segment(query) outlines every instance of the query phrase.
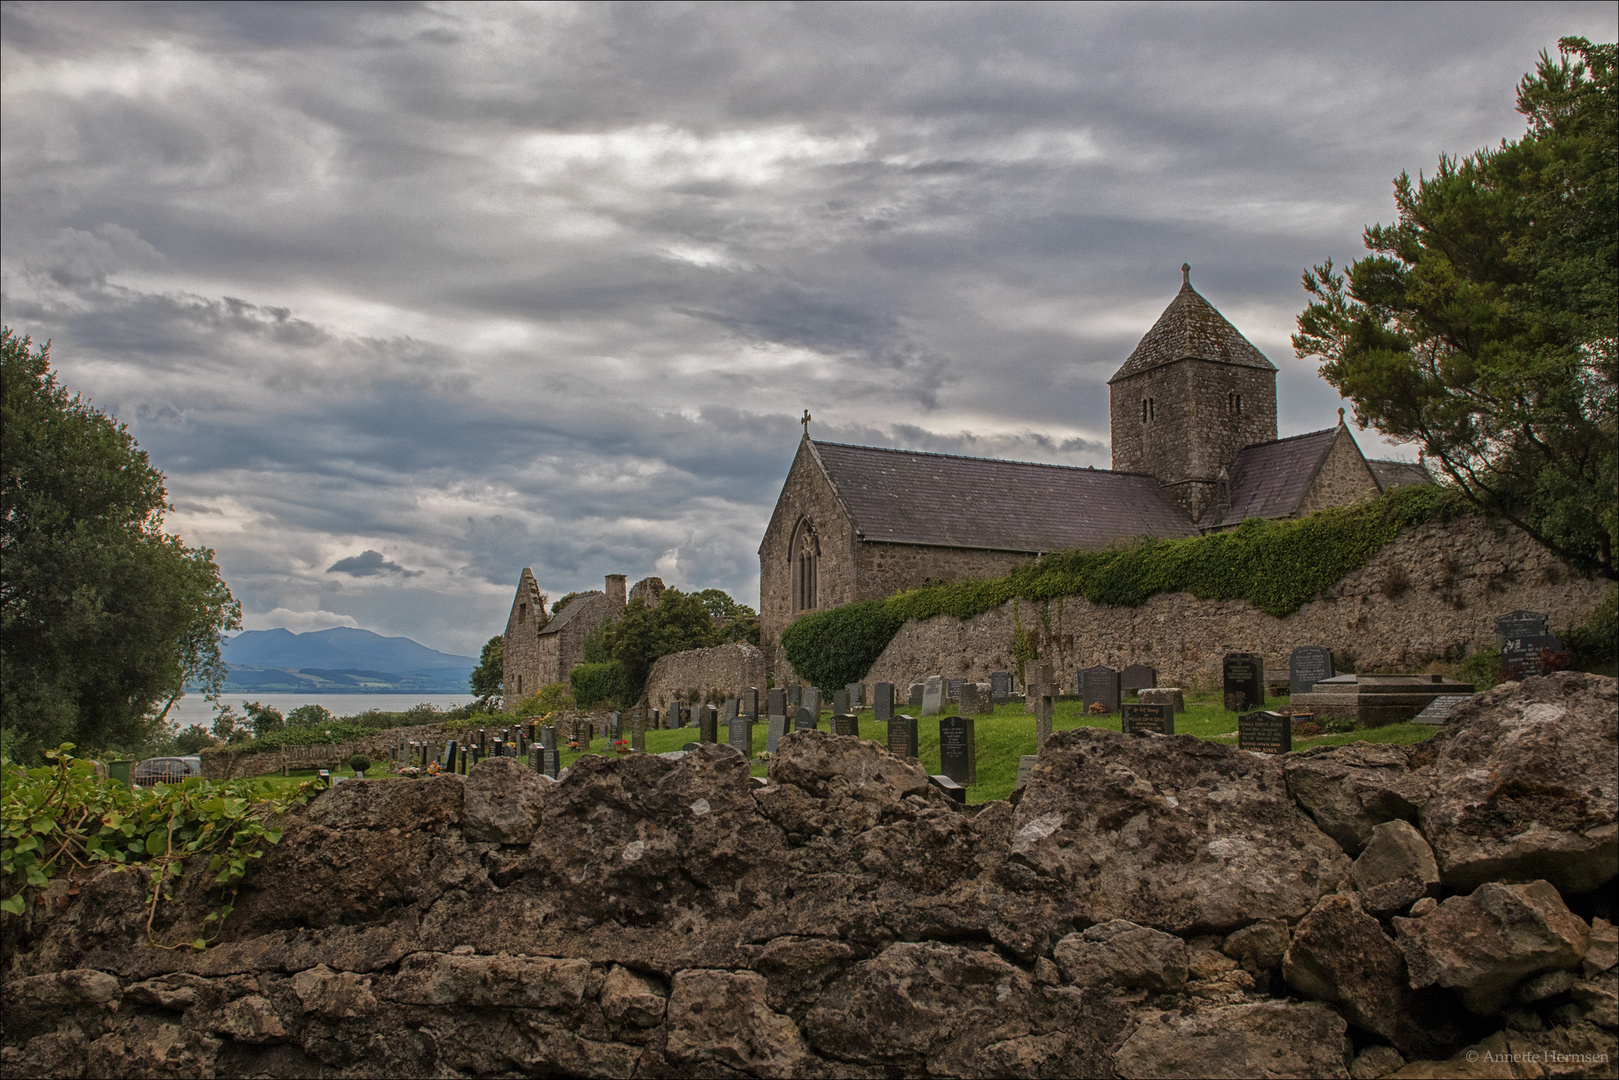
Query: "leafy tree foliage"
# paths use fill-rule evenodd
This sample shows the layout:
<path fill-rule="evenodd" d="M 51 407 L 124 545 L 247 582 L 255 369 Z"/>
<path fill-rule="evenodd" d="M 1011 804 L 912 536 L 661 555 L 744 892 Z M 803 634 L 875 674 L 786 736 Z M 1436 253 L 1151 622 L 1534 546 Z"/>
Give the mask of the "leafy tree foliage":
<path fill-rule="evenodd" d="M 286 721 L 286 727 L 314 727 L 324 724 L 329 724 L 337 721 L 337 717 L 329 710 L 319 704 L 307 704 L 294 709 L 287 714 Z"/>
<path fill-rule="evenodd" d="M 226 673 L 219 646 L 221 632 L 239 625 L 239 610 L 207 549 L 189 548 L 163 530 L 164 480 L 122 425 L 59 386 L 49 364 L 48 346 L 37 348 L 7 328 L 0 332 L 0 436 L 3 440 L 0 489 L 0 609 L 0 723 L 10 753 L 35 760 L 44 748 L 68 741 L 97 747 L 140 744 L 161 729 L 165 712 L 189 681 L 217 692 Z"/>
<path fill-rule="evenodd" d="M 261 738 L 273 732 L 282 730 L 286 725 L 286 720 L 282 713 L 270 706 L 255 702 L 244 702 L 244 710 L 255 738 Z"/>
<path fill-rule="evenodd" d="M 721 635 L 704 601 L 696 594 L 687 594 L 675 589 L 666 589 L 655 607 L 649 607 L 639 598 L 629 602 L 620 620 L 607 626 L 602 633 L 601 644 L 609 658 L 623 664 L 624 678 L 632 698 L 639 698 L 653 663 L 661 656 L 691 649 L 710 647 L 720 642 Z M 591 659 L 587 648 L 586 660 Z"/>
<path fill-rule="evenodd" d="M 503 696 L 503 664 L 504 636 L 498 635 L 488 640 L 481 650 L 479 666 L 470 674 L 471 689 L 478 697 L 479 711 L 487 711 Z"/>
<path fill-rule="evenodd" d="M 196 754 L 202 749 L 215 745 L 216 741 L 207 729 L 198 724 L 193 724 L 178 733 L 174 741 L 176 751 L 182 755 Z"/>
<path fill-rule="evenodd" d="M 1320 358 L 1322 375 L 1355 403 L 1356 420 L 1413 443 L 1476 504 L 1506 519 L 1575 567 L 1618 579 L 1612 551 L 1619 532 L 1619 426 L 1615 417 L 1619 378 L 1619 144 L 1616 128 L 1616 47 L 1569 37 L 1555 62 L 1543 52 L 1536 70 L 1518 85 L 1518 109 L 1529 121 L 1524 137 L 1459 161 L 1442 156 L 1434 176 L 1396 179 L 1397 224 L 1372 226 L 1364 232 L 1369 255 L 1336 274 L 1330 260 L 1304 276 L 1310 302 L 1292 341 L 1299 356 Z"/>

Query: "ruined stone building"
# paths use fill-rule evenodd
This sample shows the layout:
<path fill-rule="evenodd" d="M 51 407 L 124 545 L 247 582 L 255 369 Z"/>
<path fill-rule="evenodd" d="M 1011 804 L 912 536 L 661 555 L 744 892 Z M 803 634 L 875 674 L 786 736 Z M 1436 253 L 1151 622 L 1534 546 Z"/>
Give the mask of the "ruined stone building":
<path fill-rule="evenodd" d="M 1002 575 L 1047 551 L 1097 547 L 1139 536 L 1173 538 L 1233 527 L 1248 518 L 1288 518 L 1374 496 L 1390 487 L 1430 481 L 1421 466 L 1366 460 L 1343 419 L 1323 430 L 1278 440 L 1276 367 L 1191 286 L 1185 266 L 1180 291 L 1109 382 L 1113 469 L 1104 470 L 827 443 L 803 436 L 759 549 L 761 639 L 768 650 L 798 615 L 933 583 Z"/>
<path fill-rule="evenodd" d="M 558 611 L 546 612 L 547 601 L 530 568 L 523 568 L 504 636 L 503 673 L 503 707 L 509 711 L 524 697 L 549 684 L 567 681 L 569 671 L 583 661 L 585 640 L 603 624 L 621 619 L 628 600 L 638 599 L 655 608 L 665 589 L 662 579 L 647 577 L 626 592 L 626 574 L 607 574 L 604 590 L 576 594 Z"/>

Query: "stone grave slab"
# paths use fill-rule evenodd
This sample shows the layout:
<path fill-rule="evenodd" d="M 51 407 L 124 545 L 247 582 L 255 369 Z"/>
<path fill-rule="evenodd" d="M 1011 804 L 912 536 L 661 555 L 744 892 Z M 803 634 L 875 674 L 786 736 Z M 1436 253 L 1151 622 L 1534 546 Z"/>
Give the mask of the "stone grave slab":
<path fill-rule="evenodd" d="M 940 742 L 941 772 L 959 784 L 969 786 L 977 783 L 975 721 L 969 716 L 941 717 L 940 724 Z"/>
<path fill-rule="evenodd" d="M 802 684 L 789 684 L 786 689 L 787 695 L 787 703 L 790 708 L 798 708 L 802 703 Z"/>
<path fill-rule="evenodd" d="M 834 713 L 846 713 L 850 711 L 850 698 L 847 690 L 840 689 L 834 692 L 832 709 Z"/>
<path fill-rule="evenodd" d="M 1158 673 L 1152 666 L 1135 663 L 1126 666 L 1120 674 L 1120 689 L 1126 694 L 1135 694 L 1144 689 L 1157 687 Z"/>
<path fill-rule="evenodd" d="M 1022 789 L 1026 787 L 1033 768 L 1038 760 L 1038 755 L 1022 755 L 1019 759 L 1017 778 L 1015 784 L 1015 789 Z"/>
<path fill-rule="evenodd" d="M 745 716 L 739 716 L 728 725 L 728 743 L 743 753 L 745 757 L 752 758 L 752 721 Z"/>
<path fill-rule="evenodd" d="M 911 683 L 909 687 L 907 699 L 909 707 L 916 709 L 920 709 L 924 706 L 925 683 Z"/>
<path fill-rule="evenodd" d="M 1437 696 L 1413 718 L 1413 723 L 1440 724 L 1447 720 L 1454 709 L 1474 696 L 1470 694 L 1455 694 Z"/>
<path fill-rule="evenodd" d="M 784 688 L 772 688 L 767 691 L 767 712 L 769 716 L 787 716 L 787 709 L 786 692 Z"/>
<path fill-rule="evenodd" d="M 959 701 L 960 689 L 964 680 L 960 678 L 952 678 L 946 681 L 946 691 L 945 696 L 946 700 L 952 700 Z"/>
<path fill-rule="evenodd" d="M 631 718 L 630 733 L 631 750 L 644 753 L 646 749 L 645 732 L 645 726 L 639 715 Z M 656 720 L 654 710 L 654 725 Z"/>
<path fill-rule="evenodd" d="M 974 711 L 974 715 L 993 715 L 996 707 L 996 703 L 992 696 L 990 687 L 988 683 L 977 683 L 977 707 Z"/>
<path fill-rule="evenodd" d="M 1311 693 L 1316 683 L 1336 677 L 1331 650 L 1322 646 L 1306 645 L 1294 649 L 1290 655 L 1289 670 L 1289 695 Z"/>
<path fill-rule="evenodd" d="M 1272 711 L 1256 711 L 1238 715 L 1238 749 L 1272 754 L 1289 753 L 1292 749 L 1293 717 Z"/>
<path fill-rule="evenodd" d="M 960 680 L 957 690 L 958 713 L 962 715 L 974 715 L 979 711 L 978 692 L 977 684 L 967 680 Z"/>
<path fill-rule="evenodd" d="M 806 708 L 800 706 L 794 710 L 793 731 L 813 731 L 818 730 L 818 718 Z"/>
<path fill-rule="evenodd" d="M 895 687 L 893 683 L 880 682 L 873 685 L 873 700 L 872 705 L 875 721 L 887 723 L 893 715 L 894 705 Z"/>
<path fill-rule="evenodd" d="M 786 731 L 787 719 L 784 715 L 773 715 L 768 718 L 766 751 L 772 754 L 776 753 L 780 739 Z"/>
<path fill-rule="evenodd" d="M 1036 723 L 1037 751 L 1043 750 L 1053 730 L 1054 702 L 1056 686 L 1052 665 L 1043 662 L 1036 669 L 1034 700 Z"/>
<path fill-rule="evenodd" d="M 888 738 L 887 747 L 890 753 L 908 759 L 915 759 L 919 754 L 918 727 L 917 718 L 902 714 L 893 719 L 888 726 Z"/>
<path fill-rule="evenodd" d="M 856 682 L 845 685 L 845 690 L 850 708 L 848 711 L 857 711 L 864 707 L 864 684 Z"/>
<path fill-rule="evenodd" d="M 943 680 L 941 676 L 929 676 L 926 682 L 922 702 L 922 716 L 939 715 L 943 710 L 944 689 Z"/>
<path fill-rule="evenodd" d="M 953 778 L 947 775 L 929 775 L 929 785 L 941 791 L 955 803 L 962 806 L 966 805 L 966 788 Z"/>
<path fill-rule="evenodd" d="M 1158 734 L 1175 735 L 1174 711 L 1171 705 L 1160 703 L 1138 703 L 1124 703 L 1122 707 L 1121 726 L 1124 734 L 1142 734 L 1150 732 Z"/>
<path fill-rule="evenodd" d="M 1122 696 L 1122 690 L 1119 672 L 1106 664 L 1082 669 L 1079 675 L 1082 703 L 1087 714 L 1095 714 L 1094 705 L 1100 704 L 1107 715 L 1119 713 Z"/>
<path fill-rule="evenodd" d="M 1264 665 L 1262 656 L 1254 653 L 1230 653 L 1225 655 L 1223 662 L 1223 696 L 1226 709 L 1239 713 L 1252 710 L 1263 704 L 1265 691 Z"/>
<path fill-rule="evenodd" d="M 1544 613 L 1519 609 L 1498 617 L 1494 621 L 1498 644 L 1504 649 L 1507 640 L 1515 637 L 1538 636 L 1547 634 L 1548 616 Z"/>
<path fill-rule="evenodd" d="M 542 748 L 540 752 L 541 758 L 541 772 L 545 775 L 554 779 L 558 778 L 561 770 L 560 758 L 562 752 L 557 748 Z"/>
<path fill-rule="evenodd" d="M 808 709 L 818 720 L 821 707 L 820 689 L 813 687 L 804 687 L 801 698 L 801 707 Z"/>
<path fill-rule="evenodd" d="M 1542 634 L 1508 637 L 1501 650 L 1501 672 L 1504 679 L 1519 681 L 1526 678 L 1545 674 L 1545 653 L 1557 654 L 1566 651 L 1563 642 L 1555 636 Z"/>
<path fill-rule="evenodd" d="M 717 742 L 718 720 L 718 713 L 713 705 L 703 707 L 699 715 L 699 744 L 711 744 Z"/>
<path fill-rule="evenodd" d="M 741 716 L 745 716 L 749 722 L 755 722 L 759 714 L 759 699 L 757 687 L 749 687 L 743 694 L 741 698 Z"/>
<path fill-rule="evenodd" d="M 833 734 L 852 736 L 856 738 L 860 737 L 858 716 L 854 714 L 834 714 L 831 719 L 831 729 Z"/>

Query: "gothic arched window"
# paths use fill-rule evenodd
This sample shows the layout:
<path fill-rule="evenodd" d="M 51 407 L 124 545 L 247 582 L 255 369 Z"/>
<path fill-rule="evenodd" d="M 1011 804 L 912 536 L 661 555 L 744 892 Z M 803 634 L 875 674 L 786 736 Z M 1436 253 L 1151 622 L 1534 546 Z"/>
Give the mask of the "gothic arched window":
<path fill-rule="evenodd" d="M 800 520 L 794 531 L 789 550 L 789 563 L 791 579 L 792 611 L 814 609 L 817 605 L 817 587 L 819 551 L 819 540 L 813 523 L 808 517 Z"/>

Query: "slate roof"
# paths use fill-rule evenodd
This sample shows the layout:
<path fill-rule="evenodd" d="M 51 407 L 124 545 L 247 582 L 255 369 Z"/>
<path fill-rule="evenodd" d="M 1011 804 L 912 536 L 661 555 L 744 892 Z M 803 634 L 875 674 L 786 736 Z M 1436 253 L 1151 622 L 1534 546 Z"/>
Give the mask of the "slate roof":
<path fill-rule="evenodd" d="M 1240 451 L 1230 471 L 1230 509 L 1222 516 L 1217 503 L 1211 503 L 1198 524 L 1205 530 L 1226 523 L 1234 524 L 1251 517 L 1268 518 L 1286 517 L 1297 510 L 1332 446 L 1339 427 L 1322 430 L 1249 446 Z"/>
<path fill-rule="evenodd" d="M 1110 384 L 1132 375 L 1185 358 L 1198 358 L 1275 372 L 1275 366 L 1189 284 L 1188 280 L 1114 376 L 1109 380 Z"/>
<path fill-rule="evenodd" d="M 558 632 L 577 616 L 593 605 L 589 602 L 594 598 L 606 596 L 601 590 L 593 590 L 578 595 L 569 601 L 560 614 L 555 614 L 549 622 L 538 631 L 538 636 L 544 636 Z"/>
<path fill-rule="evenodd" d="M 1165 497 L 1150 475 L 809 441 L 810 446 L 864 539 L 870 541 L 1036 553 L 1105 545 L 1114 540 L 1142 535 L 1167 538 L 1198 535 L 1180 507 Z"/>
<path fill-rule="evenodd" d="M 1400 487 L 1434 483 L 1433 477 L 1422 464 L 1395 460 L 1374 460 L 1368 459 L 1367 462 L 1382 492 Z"/>

